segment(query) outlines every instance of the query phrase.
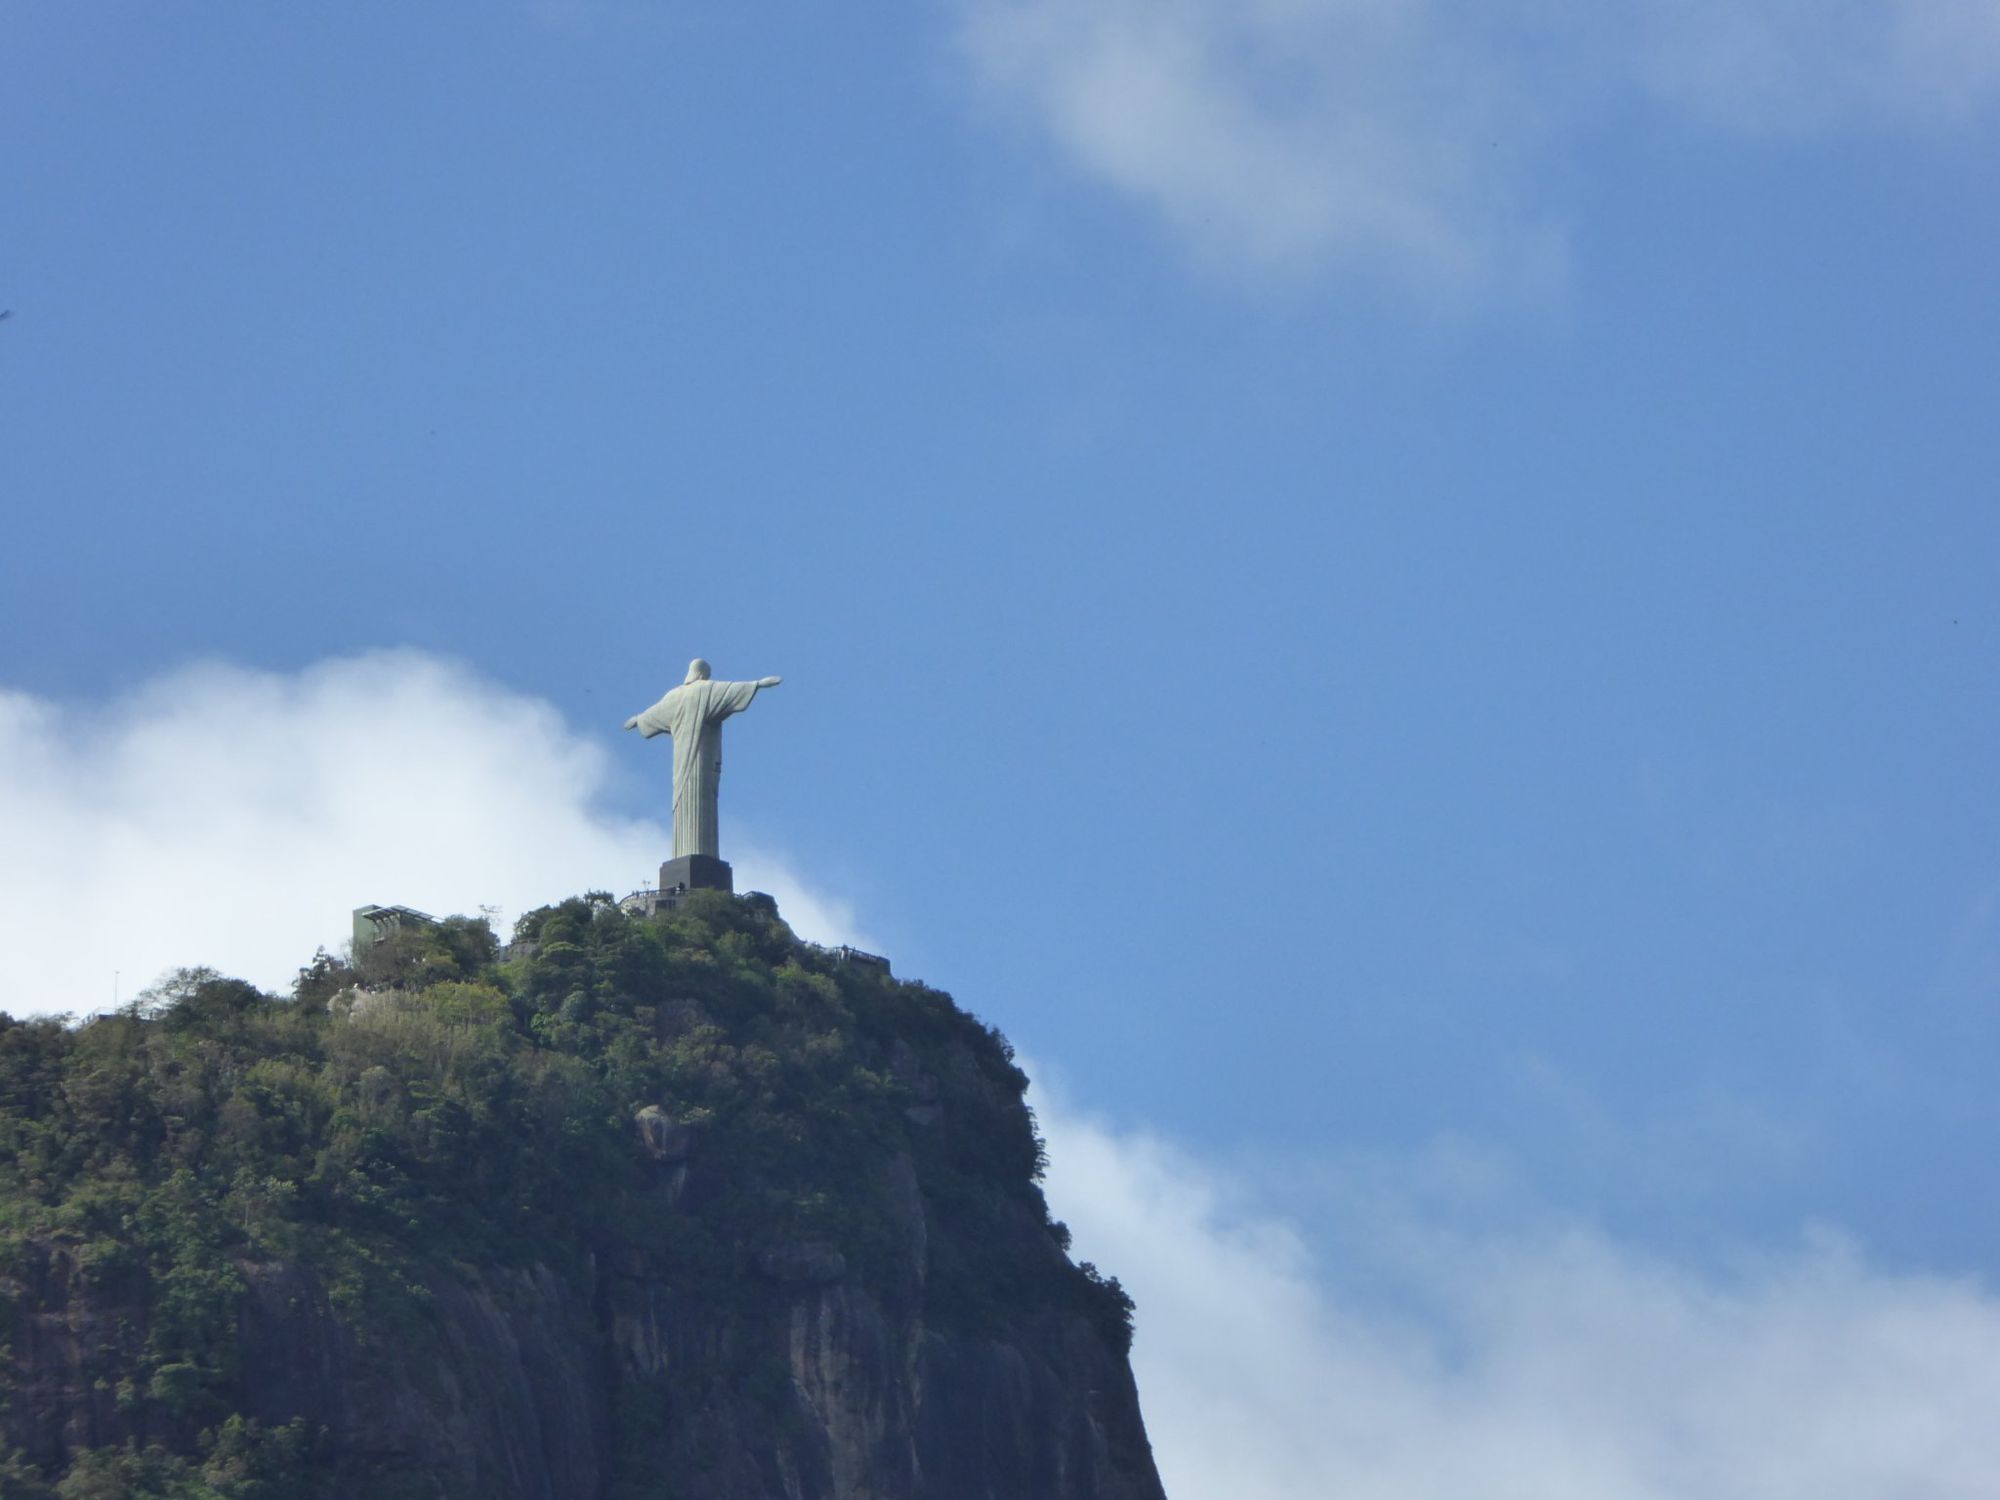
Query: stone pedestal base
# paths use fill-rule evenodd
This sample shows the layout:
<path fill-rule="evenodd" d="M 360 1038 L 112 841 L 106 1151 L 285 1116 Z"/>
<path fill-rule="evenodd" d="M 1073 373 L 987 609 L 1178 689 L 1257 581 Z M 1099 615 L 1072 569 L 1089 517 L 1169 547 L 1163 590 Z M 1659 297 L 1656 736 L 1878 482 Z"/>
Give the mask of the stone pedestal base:
<path fill-rule="evenodd" d="M 670 898 L 697 889 L 715 889 L 733 893 L 733 874 L 730 864 L 716 857 L 707 855 L 691 855 L 668 860 L 660 867 L 658 891 L 661 897 Z"/>
<path fill-rule="evenodd" d="M 733 871 L 728 863 L 714 856 L 696 855 L 671 859 L 660 866 L 658 887 L 632 893 L 618 904 L 629 915 L 647 917 L 675 910 L 693 890 L 712 889 L 733 894 Z"/>

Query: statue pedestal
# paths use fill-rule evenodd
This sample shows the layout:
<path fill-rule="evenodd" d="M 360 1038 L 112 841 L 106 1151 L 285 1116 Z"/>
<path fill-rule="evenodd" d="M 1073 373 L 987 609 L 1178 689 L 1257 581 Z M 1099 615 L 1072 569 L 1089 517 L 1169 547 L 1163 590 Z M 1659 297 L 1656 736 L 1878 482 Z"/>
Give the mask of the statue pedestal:
<path fill-rule="evenodd" d="M 696 854 L 668 860 L 660 867 L 658 891 L 661 898 L 671 898 L 695 889 L 715 889 L 733 893 L 733 871 L 728 863 L 714 856 Z"/>
<path fill-rule="evenodd" d="M 712 889 L 733 894 L 733 871 L 728 863 L 714 856 L 694 855 L 671 859 L 660 866 L 658 888 L 634 892 L 619 903 L 620 909 L 633 916 L 648 917 L 675 910 L 693 890 Z"/>

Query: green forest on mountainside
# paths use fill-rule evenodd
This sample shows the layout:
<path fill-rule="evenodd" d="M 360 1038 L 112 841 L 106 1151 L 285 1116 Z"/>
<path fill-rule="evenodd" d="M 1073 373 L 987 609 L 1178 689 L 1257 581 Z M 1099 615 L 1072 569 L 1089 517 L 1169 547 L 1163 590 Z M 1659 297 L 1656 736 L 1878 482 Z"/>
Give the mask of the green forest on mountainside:
<path fill-rule="evenodd" d="M 908 1153 L 938 1224 L 922 1295 L 926 1323 L 979 1336 L 1037 1305 L 1081 1310 L 1117 1351 L 1129 1347 L 1131 1304 L 1117 1283 L 1059 1257 L 1014 1256 L 993 1226 L 1025 1205 L 1065 1250 L 1037 1184 L 1045 1161 L 1008 1043 L 940 992 L 797 940 L 767 898 L 699 892 L 671 916 L 632 917 L 598 893 L 524 916 L 505 959 L 485 921 L 461 918 L 404 930 L 347 961 L 319 954 L 284 998 L 205 970 L 183 970 L 120 1012 L 81 1023 L 0 1017 L 0 1346 L 10 1341 L 35 1247 L 60 1244 L 86 1280 L 144 1285 L 149 1313 L 143 1348 L 107 1392 L 119 1406 L 158 1412 L 196 1442 L 80 1451 L 59 1475 L 0 1454 L 0 1495 L 9 1500 L 263 1500 L 314 1494 L 314 1433 L 304 1421 L 264 1428 L 233 1409 L 229 1397 L 245 1265 L 282 1261 L 310 1267 L 362 1339 L 426 1318 L 435 1267 L 540 1265 L 576 1277 L 594 1255 L 638 1255 L 715 1306 L 753 1295 L 758 1249 L 793 1243 L 833 1247 L 863 1283 L 890 1252 L 882 1175 L 865 1167 L 886 1148 Z M 663 1213 L 634 1117 L 650 1106 L 699 1147 L 713 1191 L 696 1212 Z M 950 1127 L 925 1130 L 911 1120 L 935 1105 Z"/>

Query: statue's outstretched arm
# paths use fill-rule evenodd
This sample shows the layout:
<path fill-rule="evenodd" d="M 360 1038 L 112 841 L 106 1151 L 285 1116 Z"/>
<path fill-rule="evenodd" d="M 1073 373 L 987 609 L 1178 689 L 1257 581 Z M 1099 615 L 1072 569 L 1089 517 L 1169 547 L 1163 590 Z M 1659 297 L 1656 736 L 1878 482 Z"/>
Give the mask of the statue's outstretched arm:
<path fill-rule="evenodd" d="M 626 721 L 623 727 L 627 731 L 639 728 L 639 720 L 638 716 L 633 716 Z"/>
<path fill-rule="evenodd" d="M 758 680 L 757 686 L 761 689 L 774 687 L 782 683 L 782 678 L 778 676 L 767 676 Z"/>

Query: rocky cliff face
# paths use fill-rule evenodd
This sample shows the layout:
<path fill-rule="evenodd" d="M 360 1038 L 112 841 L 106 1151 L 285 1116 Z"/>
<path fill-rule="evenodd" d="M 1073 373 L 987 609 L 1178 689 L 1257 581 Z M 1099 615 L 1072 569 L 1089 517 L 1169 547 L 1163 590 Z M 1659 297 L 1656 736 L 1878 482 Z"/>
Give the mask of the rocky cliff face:
<path fill-rule="evenodd" d="M 147 1447 L 199 1457 L 225 1412 L 269 1430 L 297 1420 L 312 1493 L 509 1500 L 1162 1500 L 1123 1346 L 1117 1290 L 1071 1265 L 1032 1188 L 970 1170 L 999 1110 L 1032 1136 L 1016 1089 L 965 1035 L 898 1036 L 868 1021 L 866 1053 L 888 1114 L 841 1154 L 840 1203 L 811 1202 L 783 1152 L 749 1150 L 723 1111 L 670 1095 L 626 1114 L 616 1133 L 618 1203 L 547 1257 L 418 1253 L 399 1263 L 393 1298 L 368 1294 L 308 1239 L 289 1257 L 260 1256 L 255 1233 L 215 1264 L 203 1286 L 222 1288 L 219 1348 L 172 1361 L 178 1268 L 77 1235 L 45 1232 L 14 1242 L 0 1289 L 10 1313 L 0 1447 L 20 1450 L 13 1473 L 55 1481 L 81 1454 Z M 711 995 L 632 1011 L 654 1050 L 679 1057 L 696 1037 L 708 1068 L 732 1026 Z M 390 1087 L 357 1065 L 355 1088 L 387 1096 Z M 811 1109 L 779 1093 L 772 1121 L 789 1130 L 786 1108 Z"/>
<path fill-rule="evenodd" d="M 349 1494 L 573 1500 L 621 1494 L 738 1500 L 1155 1500 L 1161 1495 L 1128 1366 L 1077 1313 L 1046 1313 L 998 1338 L 941 1334 L 841 1276 L 780 1277 L 750 1309 L 716 1310 L 641 1268 L 599 1266 L 578 1286 L 544 1268 L 443 1274 L 430 1283 L 433 1318 L 387 1338 L 359 1331 L 336 1314 L 318 1277 L 294 1265 L 247 1265 L 239 1325 L 240 1372 L 228 1404 L 269 1426 L 300 1418 L 318 1432 L 312 1459 Z M 195 1452 L 201 1424 L 172 1416 L 157 1402 L 117 1394 L 147 1334 L 147 1288 L 135 1283 L 85 1291 L 68 1252 L 45 1245 L 32 1275 L 18 1281 L 3 1441 L 53 1476 L 77 1450 L 152 1443 Z"/>

